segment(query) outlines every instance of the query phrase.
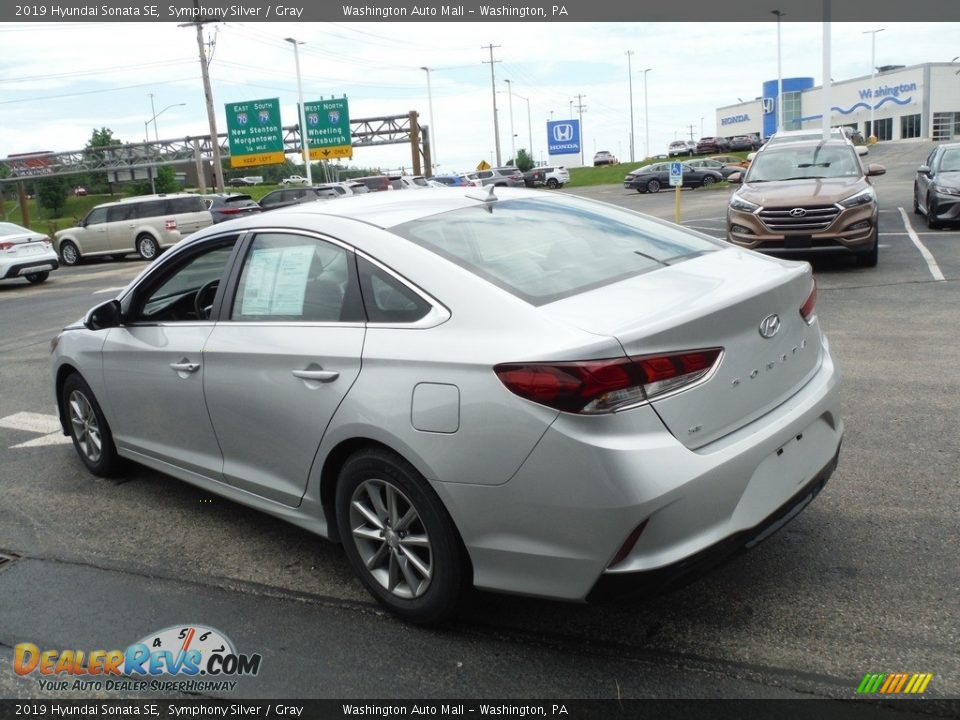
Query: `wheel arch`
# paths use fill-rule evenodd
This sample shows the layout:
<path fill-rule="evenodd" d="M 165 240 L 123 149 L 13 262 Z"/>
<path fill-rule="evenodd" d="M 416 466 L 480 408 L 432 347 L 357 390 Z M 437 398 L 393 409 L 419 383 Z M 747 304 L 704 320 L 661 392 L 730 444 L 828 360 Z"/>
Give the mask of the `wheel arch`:
<path fill-rule="evenodd" d="M 326 454 L 320 474 L 320 486 L 319 491 L 321 504 L 328 528 L 327 537 L 333 542 L 342 543 L 339 526 L 336 517 L 336 490 L 341 469 L 350 457 L 362 450 L 381 450 L 394 454 L 427 479 L 428 486 L 430 481 L 427 473 L 406 455 L 385 442 L 364 436 L 355 436 L 341 441 Z M 471 584 L 473 575 L 473 564 L 459 529 L 454 521 L 453 525 L 468 565 L 468 571 Z M 444 510 L 452 520 L 452 515 L 442 497 L 434 492 Z"/>
<path fill-rule="evenodd" d="M 82 378 L 83 376 L 78 369 L 69 363 L 65 363 L 57 369 L 55 380 L 55 396 L 57 405 L 59 421 L 62 429 L 65 435 L 69 434 L 69 428 L 65 412 L 63 397 L 63 388 L 68 377 L 73 374 L 77 374 Z"/>

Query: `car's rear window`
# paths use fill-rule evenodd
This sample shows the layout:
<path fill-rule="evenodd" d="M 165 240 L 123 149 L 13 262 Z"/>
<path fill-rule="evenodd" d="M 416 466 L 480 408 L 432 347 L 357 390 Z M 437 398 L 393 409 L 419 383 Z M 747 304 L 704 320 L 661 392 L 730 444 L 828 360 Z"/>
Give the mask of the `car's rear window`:
<path fill-rule="evenodd" d="M 534 305 L 541 305 L 676 263 L 688 258 L 724 247 L 719 241 L 626 210 L 572 198 L 500 200 L 487 205 L 462 209 L 423 218 L 393 227 L 392 231 L 444 257 Z"/>

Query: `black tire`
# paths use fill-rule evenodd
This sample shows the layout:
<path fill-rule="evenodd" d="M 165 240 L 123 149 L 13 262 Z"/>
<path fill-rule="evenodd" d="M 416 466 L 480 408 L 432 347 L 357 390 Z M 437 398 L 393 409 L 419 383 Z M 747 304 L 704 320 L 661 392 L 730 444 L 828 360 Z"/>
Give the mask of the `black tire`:
<path fill-rule="evenodd" d="M 30 273 L 24 276 L 31 284 L 37 284 L 42 283 L 48 279 L 49 275 L 49 271 L 41 271 L 43 272 Z"/>
<path fill-rule="evenodd" d="M 136 241 L 136 249 L 141 258 L 148 261 L 154 260 L 159 254 L 159 245 L 153 237 L 144 233 L 138 237 Z"/>
<path fill-rule="evenodd" d="M 342 543 L 349 562 L 367 590 L 390 612 L 407 621 L 418 624 L 438 623 L 452 616 L 466 593 L 469 577 L 466 554 L 458 533 L 444 506 L 426 481 L 409 463 L 390 451 L 379 449 L 361 450 L 349 458 L 340 471 L 336 493 L 336 515 Z M 387 508 L 392 493 L 395 511 L 391 515 Z M 415 519 L 403 525 L 412 512 Z"/>
<path fill-rule="evenodd" d="M 706 175 L 703 179 L 701 185 L 702 187 L 706 187 L 711 185 L 715 183 L 717 179 L 710 175 Z"/>
<path fill-rule="evenodd" d="M 77 247 L 72 241 L 65 241 L 60 244 L 59 253 L 61 260 L 65 265 L 74 266 L 80 262 L 81 256 Z"/>
<path fill-rule="evenodd" d="M 913 210 L 914 214 L 920 215 L 921 213 L 919 206 L 918 197 L 918 188 L 915 182 L 913 189 Z"/>
<path fill-rule="evenodd" d="M 118 473 L 122 466 L 122 462 L 116 451 L 110 428 L 92 391 L 83 378 L 75 372 L 69 376 L 64 383 L 60 399 L 61 406 L 68 422 L 69 433 L 78 454 L 91 473 L 100 477 L 109 477 Z"/>
<path fill-rule="evenodd" d="M 940 225 L 936 218 L 936 207 L 931 201 L 930 195 L 928 193 L 926 203 L 926 224 L 929 229 L 938 229 Z"/>
<path fill-rule="evenodd" d="M 647 182 L 646 187 L 646 191 L 649 193 L 656 193 L 660 191 L 661 185 L 659 181 L 655 179 L 652 179 Z"/>
<path fill-rule="evenodd" d="M 546 183 L 548 188 L 552 189 L 556 189 L 560 187 L 560 183 L 554 178 L 549 178 Z"/>
<path fill-rule="evenodd" d="M 864 253 L 859 253 L 855 256 L 858 267 L 875 267 L 878 263 L 879 243 L 878 236 L 875 231 L 874 243 L 871 250 Z"/>

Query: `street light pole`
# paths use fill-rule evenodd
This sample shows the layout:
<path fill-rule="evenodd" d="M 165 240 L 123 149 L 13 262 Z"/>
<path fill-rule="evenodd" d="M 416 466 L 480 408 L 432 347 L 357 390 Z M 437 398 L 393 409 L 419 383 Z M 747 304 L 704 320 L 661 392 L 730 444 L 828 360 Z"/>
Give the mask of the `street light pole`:
<path fill-rule="evenodd" d="M 873 90 L 875 83 L 876 65 L 875 60 L 876 34 L 885 30 L 885 28 L 881 28 L 875 30 L 865 31 L 861 34 L 871 34 L 871 90 Z M 875 98 L 871 96 L 870 103 L 870 116 L 869 121 L 870 125 L 869 138 L 876 140 L 876 131 L 874 121 Z"/>
<path fill-rule="evenodd" d="M 645 141 L 645 158 L 650 157 L 649 138 L 649 118 L 648 105 L 647 82 L 647 73 L 651 71 L 653 68 L 648 68 L 643 71 L 644 85 L 644 105 Z"/>
<path fill-rule="evenodd" d="M 633 98 L 632 75 L 632 67 L 631 56 L 635 53 L 629 49 L 626 53 L 628 60 L 629 103 L 630 105 L 630 131 L 629 135 L 630 147 L 630 158 L 631 162 L 635 162 L 634 123 L 634 107 Z"/>
<path fill-rule="evenodd" d="M 510 119 L 511 147 L 511 154 L 513 161 L 513 165 L 516 166 L 515 134 L 514 130 L 512 102 L 513 95 L 512 90 L 512 82 L 508 79 L 503 80 L 508 86 L 508 95 L 509 99 L 508 103 Z"/>
<path fill-rule="evenodd" d="M 155 112 L 151 118 L 145 122 L 145 133 L 146 139 L 149 143 L 149 137 L 148 128 L 151 122 L 154 124 L 155 136 L 155 141 L 159 143 L 159 139 L 156 119 L 165 112 L 171 108 L 185 106 L 185 103 L 175 103 L 164 108 L 159 112 Z M 151 166 L 150 171 L 150 177 L 152 192 L 156 192 L 154 175 L 152 171 L 154 166 Z M 150 94 L 151 102 L 151 108 L 153 111 L 153 94 Z"/>
<path fill-rule="evenodd" d="M 305 109 L 303 97 L 298 49 L 298 45 L 305 43 L 290 37 L 284 39 L 293 45 L 295 59 L 295 63 L 298 91 L 300 132 L 301 140 L 302 155 L 306 169 L 306 174 L 308 185 L 313 185 L 308 141 Z"/>
<path fill-rule="evenodd" d="M 781 54 L 781 41 L 780 26 L 781 18 L 787 14 L 779 10 L 774 10 L 770 12 L 777 17 L 777 86 L 776 109 L 777 129 L 778 133 L 783 131 L 783 115 L 781 102 L 782 96 L 782 77 Z"/>
<path fill-rule="evenodd" d="M 534 153 L 532 143 L 532 127 L 530 105 L 530 99 L 516 93 L 516 95 L 519 99 L 524 100 L 527 104 L 529 149 L 530 160 L 533 161 Z"/>
<path fill-rule="evenodd" d="M 432 100 L 431 75 L 431 68 L 422 65 L 420 69 L 425 71 L 427 80 L 428 100 L 428 106 L 430 127 L 429 140 L 431 148 L 430 157 L 431 155 L 431 166 L 438 166 L 438 156 L 436 146 L 436 133 L 434 123 Z M 429 175 L 433 175 L 433 167 L 427 169 Z"/>

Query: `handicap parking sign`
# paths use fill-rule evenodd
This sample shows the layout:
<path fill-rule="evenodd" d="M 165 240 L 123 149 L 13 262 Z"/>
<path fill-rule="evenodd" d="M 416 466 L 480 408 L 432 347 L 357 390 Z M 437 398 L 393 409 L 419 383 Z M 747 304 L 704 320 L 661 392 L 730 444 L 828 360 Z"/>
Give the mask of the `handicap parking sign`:
<path fill-rule="evenodd" d="M 671 162 L 670 165 L 669 180 L 669 184 L 671 187 L 682 186 L 683 182 L 682 175 L 683 177 L 683 166 L 681 162 Z"/>

